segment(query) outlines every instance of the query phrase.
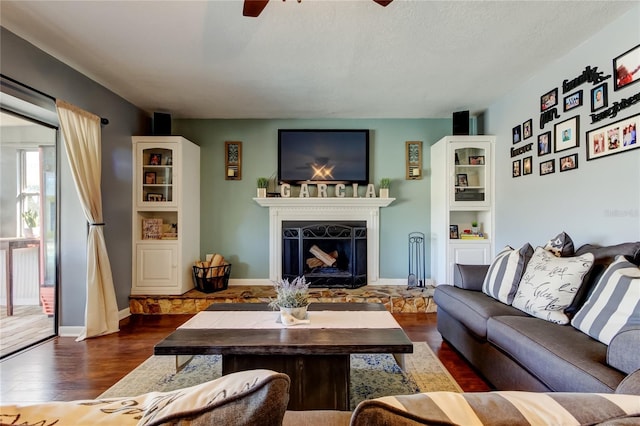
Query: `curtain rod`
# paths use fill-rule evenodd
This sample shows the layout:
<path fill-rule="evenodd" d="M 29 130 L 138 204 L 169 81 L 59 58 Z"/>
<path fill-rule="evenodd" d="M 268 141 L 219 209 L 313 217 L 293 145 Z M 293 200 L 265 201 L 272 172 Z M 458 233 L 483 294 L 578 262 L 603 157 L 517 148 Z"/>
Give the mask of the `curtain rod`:
<path fill-rule="evenodd" d="M 34 92 L 55 102 L 58 100 L 54 97 L 35 88 L 25 84 L 19 81 L 0 73 L 0 77 L 1 77 L 21 86 Z M 109 125 L 109 119 L 100 117 L 101 125 Z"/>

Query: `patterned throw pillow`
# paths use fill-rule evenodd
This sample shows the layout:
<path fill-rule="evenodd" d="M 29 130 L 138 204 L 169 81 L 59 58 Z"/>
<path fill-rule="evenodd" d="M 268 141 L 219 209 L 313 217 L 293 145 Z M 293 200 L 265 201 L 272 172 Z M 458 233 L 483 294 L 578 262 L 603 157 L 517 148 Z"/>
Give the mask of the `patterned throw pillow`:
<path fill-rule="evenodd" d="M 569 319 L 563 310 L 570 305 L 576 293 L 593 264 L 594 258 L 593 254 L 589 253 L 576 257 L 557 257 L 552 253 L 538 246 L 525 270 L 512 305 L 517 308 L 533 316 L 552 322 L 560 324 L 569 324 Z"/>
<path fill-rule="evenodd" d="M 640 324 L 640 268 L 627 260 L 624 256 L 618 256 L 614 262 L 607 268 L 596 285 L 592 293 L 584 305 L 576 314 L 571 323 L 576 328 L 595 339 L 608 345 L 616 334 L 627 324 Z"/>
<path fill-rule="evenodd" d="M 548 241 L 544 248 L 546 250 L 552 252 L 555 256 L 560 257 L 568 257 L 574 255 L 574 244 L 572 240 L 568 234 L 563 232 Z"/>
<path fill-rule="evenodd" d="M 490 266 L 483 283 L 482 290 L 484 293 L 501 302 L 507 304 L 511 304 L 526 266 L 533 253 L 533 249 L 528 242 L 517 251 L 509 246 L 505 247 L 495 258 Z"/>

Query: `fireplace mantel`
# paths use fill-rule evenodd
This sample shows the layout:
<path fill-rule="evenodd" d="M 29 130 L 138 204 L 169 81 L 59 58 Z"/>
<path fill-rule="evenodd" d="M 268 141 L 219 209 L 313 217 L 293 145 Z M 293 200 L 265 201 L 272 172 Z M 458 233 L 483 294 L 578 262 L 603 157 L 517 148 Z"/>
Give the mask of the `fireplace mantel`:
<path fill-rule="evenodd" d="M 282 222 L 299 220 L 304 221 L 341 221 L 349 221 L 353 220 L 366 221 L 367 225 L 367 278 L 369 284 L 378 284 L 379 278 L 379 209 L 390 205 L 396 198 L 314 197 L 269 197 L 265 198 L 253 198 L 260 206 L 269 208 L 269 279 L 273 281 L 281 277 L 282 271 Z"/>

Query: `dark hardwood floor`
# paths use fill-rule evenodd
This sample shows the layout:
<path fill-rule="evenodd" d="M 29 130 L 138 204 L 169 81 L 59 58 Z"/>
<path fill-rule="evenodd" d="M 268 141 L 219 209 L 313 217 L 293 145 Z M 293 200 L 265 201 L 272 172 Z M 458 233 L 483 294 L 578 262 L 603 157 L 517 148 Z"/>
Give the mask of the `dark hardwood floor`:
<path fill-rule="evenodd" d="M 121 321 L 121 332 L 110 335 L 78 342 L 69 337 L 59 337 L 4 360 L 0 364 L 0 402 L 4 404 L 14 402 L 32 402 L 57 401 L 95 398 L 152 355 L 154 345 L 193 315 L 135 315 Z M 393 314 L 412 341 L 426 341 L 464 391 L 486 391 L 490 388 L 450 346 L 443 341 L 436 329 L 436 314 Z"/>

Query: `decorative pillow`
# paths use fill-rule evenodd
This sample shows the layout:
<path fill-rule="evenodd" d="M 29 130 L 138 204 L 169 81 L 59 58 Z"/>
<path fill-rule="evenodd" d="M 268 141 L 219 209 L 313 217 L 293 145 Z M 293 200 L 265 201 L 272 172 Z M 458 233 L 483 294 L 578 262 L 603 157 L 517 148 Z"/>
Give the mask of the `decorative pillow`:
<path fill-rule="evenodd" d="M 569 319 L 564 311 L 571 303 L 584 278 L 591 268 L 594 260 L 593 254 L 589 253 L 576 257 L 557 257 L 539 246 L 535 251 L 524 272 L 512 305 L 517 308 L 533 316 L 552 322 L 560 324 L 569 324 Z"/>
<path fill-rule="evenodd" d="M 640 415 L 640 408 L 637 395 L 582 393 L 551 393 L 512 391 L 462 393 L 448 392 L 431 392 L 408 395 L 391 396 L 362 401 L 356 408 L 352 416 L 351 426 L 387 425 L 494 425 L 498 424 L 514 426 L 599 424 L 606 421 L 623 419 L 633 425 Z"/>
<path fill-rule="evenodd" d="M 569 257 L 574 255 L 574 245 L 572 240 L 568 234 L 564 232 L 562 232 L 547 242 L 544 249 L 552 252 L 555 256 L 560 257 Z"/>
<path fill-rule="evenodd" d="M 618 256 L 614 262 L 605 270 L 585 304 L 576 314 L 572 321 L 572 325 L 586 334 L 599 341 L 608 345 L 612 339 L 625 325 L 640 324 L 640 268 L 627 260 L 624 256 Z"/>
<path fill-rule="evenodd" d="M 511 304 L 515 294 L 523 272 L 527 264 L 533 253 L 533 249 L 528 242 L 517 251 L 509 246 L 505 247 L 495 258 L 490 266 L 483 283 L 482 290 L 484 293 L 506 304 Z"/>
<path fill-rule="evenodd" d="M 65 402 L 54 402 L 39 404 L 5 405 L 0 408 L 0 423 L 32 425 L 129 425 L 146 426 L 170 424 L 175 425 L 231 424 L 236 425 L 281 425 L 288 402 L 290 380 L 287 375 L 267 370 L 249 370 L 224 376 L 215 380 L 191 387 L 169 392 L 153 392 L 134 397 L 113 398 Z"/>

